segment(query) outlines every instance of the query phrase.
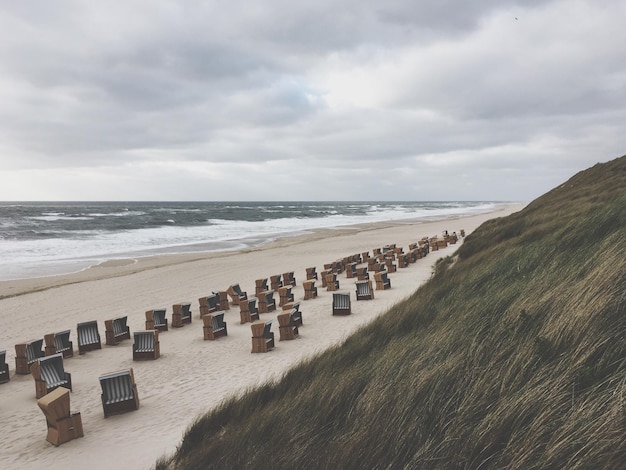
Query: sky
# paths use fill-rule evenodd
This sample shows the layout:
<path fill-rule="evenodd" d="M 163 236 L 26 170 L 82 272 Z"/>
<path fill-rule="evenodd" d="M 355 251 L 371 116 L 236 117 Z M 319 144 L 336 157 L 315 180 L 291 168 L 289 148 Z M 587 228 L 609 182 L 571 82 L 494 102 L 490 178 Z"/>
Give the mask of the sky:
<path fill-rule="evenodd" d="M 369 200 L 480 200 L 531 201 L 588 167 L 626 154 L 626 0 L 475 0 L 293 0 L 221 1 L 140 0 L 89 2 L 78 0 L 0 0 L 0 200 Z"/>

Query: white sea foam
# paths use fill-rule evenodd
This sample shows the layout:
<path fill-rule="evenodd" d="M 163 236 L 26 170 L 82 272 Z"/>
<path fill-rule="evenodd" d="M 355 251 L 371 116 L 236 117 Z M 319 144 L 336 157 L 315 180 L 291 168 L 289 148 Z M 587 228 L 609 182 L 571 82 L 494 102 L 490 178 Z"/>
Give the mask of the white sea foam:
<path fill-rule="evenodd" d="M 0 258 L 2 262 L 0 269 L 0 280 L 42 276 L 76 271 L 109 259 L 160 253 L 171 253 L 197 251 L 210 251 L 241 248 L 250 244 L 269 241 L 281 236 L 306 232 L 314 229 L 335 227 L 392 220 L 421 219 L 427 220 L 486 212 L 494 208 L 495 204 L 489 203 L 471 205 L 456 203 L 440 204 L 436 208 L 395 205 L 371 205 L 366 213 L 361 215 L 341 214 L 328 207 L 330 215 L 315 218 L 291 217 L 257 221 L 210 219 L 207 225 L 183 226 L 174 226 L 174 219 L 168 219 L 168 224 L 160 227 L 113 231 L 85 230 L 72 232 L 72 238 L 54 238 L 30 240 L 3 240 L 0 244 Z M 43 220 L 52 220 L 46 218 L 65 217 L 62 213 L 49 213 L 37 218 Z M 69 218 L 73 220 L 86 220 L 101 214 L 91 213 L 88 217 L 78 216 Z M 133 210 L 116 213 L 121 216 L 141 214 Z M 233 206 L 233 209 L 245 209 L 246 205 Z"/>

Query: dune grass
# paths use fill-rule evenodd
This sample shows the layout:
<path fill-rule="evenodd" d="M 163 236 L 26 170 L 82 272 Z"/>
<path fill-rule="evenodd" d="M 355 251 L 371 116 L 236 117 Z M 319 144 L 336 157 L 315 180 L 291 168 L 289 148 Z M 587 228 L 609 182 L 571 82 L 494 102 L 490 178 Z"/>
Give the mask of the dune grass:
<path fill-rule="evenodd" d="M 408 298 L 337 346 L 287 372 L 280 381 L 246 392 L 242 397 L 226 401 L 191 425 L 176 453 L 158 460 L 157 469 L 236 468 L 356 468 L 522 468 L 623 469 L 626 456 L 626 156 L 585 170 L 509 217 L 490 220 L 469 236 L 453 257 L 444 258 L 435 268 L 432 279 Z"/>

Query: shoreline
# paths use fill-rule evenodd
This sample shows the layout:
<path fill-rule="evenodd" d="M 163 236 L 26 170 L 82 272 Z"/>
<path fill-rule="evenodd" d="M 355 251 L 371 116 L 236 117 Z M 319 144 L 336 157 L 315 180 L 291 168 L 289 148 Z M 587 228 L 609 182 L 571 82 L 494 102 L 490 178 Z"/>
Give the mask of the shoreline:
<path fill-rule="evenodd" d="M 442 230 L 457 231 L 464 228 L 468 235 L 485 221 L 521 210 L 525 204 L 508 204 L 489 213 L 435 221 L 379 223 L 341 229 L 325 229 L 299 237 L 286 237 L 253 249 L 226 253 L 184 254 L 157 256 L 130 262 L 114 262 L 71 275 L 16 281 L 13 290 L 20 293 L 0 299 L 0 349 L 6 349 L 11 381 L 0 385 L 4 399 L 0 407 L 6 428 L 11 430 L 0 453 L 0 465 L 4 468 L 80 468 L 88 461 L 92 470 L 109 469 L 111 451 L 124 456 L 125 467 L 141 469 L 152 468 L 159 456 L 173 453 L 191 422 L 224 400 L 270 380 L 278 380 L 290 367 L 344 341 L 348 336 L 410 295 L 430 278 L 435 261 L 456 252 L 456 246 L 451 245 L 389 275 L 392 285 L 390 290 L 375 291 L 375 300 L 355 302 L 354 279 L 347 279 L 345 273 L 338 275 L 340 291 L 351 292 L 352 315 L 334 318 L 331 314 L 332 295 L 317 282 L 318 298 L 304 301 L 302 284 L 306 266 L 316 266 L 320 272 L 324 263 L 393 243 L 405 248 L 425 236 L 441 235 Z M 299 301 L 304 323 L 296 340 L 279 342 L 277 311 L 260 315 L 262 320 L 273 320 L 272 329 L 275 334 L 275 349 L 266 354 L 251 354 L 250 324 L 239 324 L 239 307 L 233 306 L 224 313 L 229 335 L 214 341 L 204 341 L 198 307 L 198 298 L 237 282 L 252 297 L 256 279 L 294 270 L 297 284 L 293 290 L 295 301 Z M 72 374 L 71 410 L 81 412 L 84 436 L 57 447 L 47 443 L 45 419 L 36 403 L 33 378 L 29 375 L 15 375 L 15 343 L 71 328 L 75 356 L 64 360 L 64 369 Z M 192 323 L 181 328 L 173 328 L 159 335 L 161 356 L 157 361 L 132 361 L 132 338 L 112 347 L 104 344 L 104 320 L 126 315 L 131 332 L 145 330 L 145 310 L 165 306 L 170 319 L 173 303 L 191 301 Z M 133 368 L 140 399 L 139 410 L 103 419 L 98 376 L 107 372 Z M 78 322 L 97 320 L 103 348 L 78 356 L 75 327 Z"/>

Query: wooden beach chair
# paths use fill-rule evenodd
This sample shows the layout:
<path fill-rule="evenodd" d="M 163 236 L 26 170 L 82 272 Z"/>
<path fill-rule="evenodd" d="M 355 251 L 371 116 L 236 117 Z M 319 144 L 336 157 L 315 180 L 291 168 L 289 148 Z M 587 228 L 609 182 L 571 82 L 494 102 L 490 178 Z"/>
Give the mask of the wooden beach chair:
<path fill-rule="evenodd" d="M 372 286 L 372 280 L 366 280 L 362 281 L 356 281 L 356 301 L 363 300 L 370 300 L 374 299 L 374 292 Z"/>
<path fill-rule="evenodd" d="M 337 274 L 332 272 L 325 274 L 326 283 L 326 287 L 327 291 L 335 291 L 339 289 L 339 281 L 337 278 Z"/>
<path fill-rule="evenodd" d="M 296 302 L 290 310 L 291 315 L 292 314 L 294 321 L 297 326 L 302 326 L 303 324 L 302 313 L 299 308 L 300 306 L 300 302 Z"/>
<path fill-rule="evenodd" d="M 294 301 L 294 295 L 292 292 L 292 287 L 290 286 L 284 286 L 278 289 L 279 299 L 279 306 L 281 307 L 286 304 Z"/>
<path fill-rule="evenodd" d="M 315 280 L 313 279 L 311 280 L 307 280 L 302 282 L 302 283 L 304 290 L 304 300 L 308 300 L 316 298 L 318 294 L 317 292 L 317 288 L 315 285 Z"/>
<path fill-rule="evenodd" d="M 248 323 L 259 320 L 259 313 L 258 309 L 256 305 L 257 299 L 254 297 L 241 302 L 240 303 L 240 324 Z"/>
<path fill-rule="evenodd" d="M 148 330 L 168 331 L 168 320 L 166 317 L 166 308 L 155 308 L 157 309 L 152 309 L 145 312 L 145 329 Z"/>
<path fill-rule="evenodd" d="M 289 285 L 293 287 L 297 286 L 296 285 L 296 281 L 294 271 L 290 271 L 290 272 L 283 273 L 282 278 L 283 276 L 283 286 L 287 286 Z"/>
<path fill-rule="evenodd" d="M 409 263 L 410 263 L 409 258 L 409 254 L 399 254 L 397 258 L 398 260 L 398 268 L 402 269 L 408 267 Z"/>
<path fill-rule="evenodd" d="M 268 313 L 272 311 L 276 310 L 276 305 L 275 301 L 273 297 L 274 291 L 270 290 L 262 294 L 258 299 L 258 307 L 259 313 Z"/>
<path fill-rule="evenodd" d="M 81 416 L 80 412 L 70 412 L 70 391 L 63 387 L 59 387 L 49 393 L 38 399 L 37 403 L 46 418 L 47 430 L 46 440 L 52 444 L 58 446 L 73 439 L 82 437 L 84 436 Z"/>
<path fill-rule="evenodd" d="M 16 367 L 15 373 L 19 375 L 25 375 L 29 374 L 31 365 L 39 358 L 44 356 L 44 352 L 42 348 L 43 338 L 28 341 L 16 344 L 15 347 L 16 357 L 15 355 Z"/>
<path fill-rule="evenodd" d="M 361 281 L 363 280 L 367 280 L 369 279 L 369 275 L 367 267 L 363 266 L 364 267 L 357 267 L 356 270 L 357 276 L 357 280 Z"/>
<path fill-rule="evenodd" d="M 124 413 L 128 411 L 138 410 L 139 406 L 139 398 L 132 368 L 129 369 L 108 373 L 99 377 L 99 381 L 102 389 L 101 399 L 104 415 L 105 419 L 114 414 Z"/>
<path fill-rule="evenodd" d="M 394 264 L 394 259 L 390 257 L 386 257 L 385 260 L 385 265 L 386 269 L 385 270 L 389 273 L 393 273 L 397 271 L 397 267 L 395 263 Z"/>
<path fill-rule="evenodd" d="M 309 268 L 305 268 L 306 272 L 306 279 L 309 280 L 317 280 L 318 278 L 317 272 L 316 271 L 316 267 L 307 267 Z"/>
<path fill-rule="evenodd" d="M 251 325 L 252 335 L 252 353 L 259 353 L 271 351 L 275 346 L 274 339 L 274 334 L 271 330 L 272 320 L 262 321 L 264 320 L 254 321 Z"/>
<path fill-rule="evenodd" d="M 40 398 L 59 387 L 63 387 L 67 389 L 72 390 L 71 374 L 64 370 L 62 353 L 52 355 L 40 358 L 32 364 L 30 370 L 35 382 L 35 390 L 36 398 Z"/>
<path fill-rule="evenodd" d="M 239 305 L 240 300 L 244 300 L 247 299 L 247 292 L 241 290 L 239 284 L 234 284 L 230 286 L 229 287 L 227 291 L 231 298 L 234 305 Z"/>
<path fill-rule="evenodd" d="M 150 360 L 157 360 L 160 356 L 160 351 L 159 330 L 149 330 L 147 331 L 135 331 L 133 335 L 134 342 L 133 345 L 133 361 Z"/>
<path fill-rule="evenodd" d="M 173 304 L 172 323 L 172 327 L 178 328 L 182 327 L 186 324 L 190 324 L 192 321 L 191 306 L 191 302 L 183 302 L 181 303 Z"/>
<path fill-rule="evenodd" d="M 227 325 L 224 319 L 225 311 L 221 311 L 219 312 L 213 313 L 203 316 L 203 326 L 204 340 L 215 340 L 220 337 L 227 336 Z"/>
<path fill-rule="evenodd" d="M 69 330 L 59 332 L 48 334 L 44 336 L 45 348 L 45 355 L 47 356 L 59 353 L 62 353 L 64 358 L 73 357 L 73 343 L 69 339 L 71 331 Z"/>
<path fill-rule="evenodd" d="M 282 276 L 281 274 L 276 274 L 278 275 L 274 275 L 270 276 L 270 289 L 274 291 L 276 291 L 281 287 L 283 287 Z"/>
<path fill-rule="evenodd" d="M 0 350 L 0 383 L 5 383 L 10 381 L 10 376 L 8 363 L 7 365 L 6 361 L 6 350 Z"/>
<path fill-rule="evenodd" d="M 351 262 L 346 265 L 346 274 L 347 278 L 353 278 L 357 277 L 357 273 L 356 271 L 357 267 L 357 263 L 355 262 Z"/>
<path fill-rule="evenodd" d="M 99 334 L 97 322 L 96 320 L 86 322 L 78 323 L 77 326 L 78 350 L 81 355 L 91 350 L 101 349 L 101 338 Z"/>
<path fill-rule="evenodd" d="M 207 314 L 216 312 L 220 310 L 220 295 L 214 292 L 208 296 L 199 298 L 200 312 L 200 318 Z"/>
<path fill-rule="evenodd" d="M 389 289 L 391 288 L 391 284 L 390 280 L 387 275 L 387 272 L 382 271 L 384 272 L 379 272 L 375 273 L 374 277 L 376 284 L 376 290 L 384 290 Z"/>
<path fill-rule="evenodd" d="M 296 339 L 299 335 L 299 330 L 294 318 L 294 312 L 293 310 L 290 312 L 285 312 L 278 315 L 277 318 L 279 325 L 279 341 L 287 340 L 291 340 Z"/>
<path fill-rule="evenodd" d="M 335 292 L 333 293 L 332 312 L 332 316 L 341 315 L 351 315 L 351 302 L 349 293 Z"/>
<path fill-rule="evenodd" d="M 126 339 L 130 339 L 130 330 L 127 324 L 127 316 L 123 316 L 117 318 L 105 320 L 105 344 L 110 345 L 117 345 L 122 341 Z"/>
<path fill-rule="evenodd" d="M 264 292 L 268 290 L 268 279 L 266 278 L 260 278 L 262 279 L 257 279 L 255 282 L 255 295 L 258 296 L 262 294 Z"/>

